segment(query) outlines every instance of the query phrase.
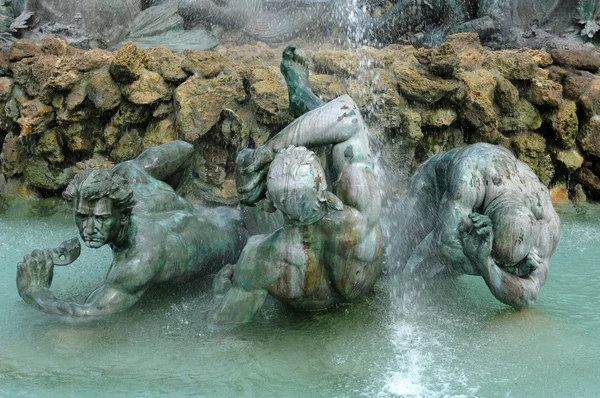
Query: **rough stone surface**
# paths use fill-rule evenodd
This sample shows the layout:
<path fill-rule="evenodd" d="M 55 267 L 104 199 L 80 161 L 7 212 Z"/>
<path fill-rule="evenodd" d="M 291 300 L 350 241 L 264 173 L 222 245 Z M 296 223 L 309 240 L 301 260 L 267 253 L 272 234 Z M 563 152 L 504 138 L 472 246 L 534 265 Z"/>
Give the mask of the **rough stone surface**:
<path fill-rule="evenodd" d="M 580 131 L 578 139 L 583 150 L 588 153 L 596 156 L 600 157 L 600 116 L 596 116 L 584 124 Z"/>
<path fill-rule="evenodd" d="M 504 77 L 510 80 L 530 80 L 535 77 L 538 66 L 533 57 L 529 53 L 516 50 L 503 50 L 501 51 L 488 51 L 484 52 L 483 65 L 484 68 L 490 70 L 497 70 Z"/>
<path fill-rule="evenodd" d="M 148 61 L 148 57 L 145 50 L 138 48 L 132 43 L 126 43 L 118 52 L 112 61 L 109 70 L 113 78 L 118 82 L 128 84 L 138 79 Z"/>
<path fill-rule="evenodd" d="M 593 199 L 600 200 L 600 178 L 595 174 L 589 168 L 585 167 L 580 169 L 575 173 L 575 177 L 583 186 Z"/>
<path fill-rule="evenodd" d="M 142 73 L 136 81 L 124 87 L 123 93 L 131 103 L 142 105 L 148 105 L 153 104 L 161 100 L 168 100 L 172 96 L 170 88 L 164 80 L 158 73 L 147 71 Z"/>
<path fill-rule="evenodd" d="M 177 138 L 176 126 L 174 121 L 169 119 L 152 121 L 147 128 L 142 141 L 144 150 L 154 146 L 162 145 L 162 144 L 176 140 Z"/>
<path fill-rule="evenodd" d="M 0 101 L 6 101 L 10 98 L 14 84 L 14 80 L 8 77 L 0 77 Z"/>
<path fill-rule="evenodd" d="M 241 76 L 234 74 L 224 74 L 209 80 L 197 78 L 191 78 L 177 88 L 175 92 L 175 100 L 177 119 L 177 130 L 187 141 L 192 142 L 206 134 L 219 121 L 221 113 L 225 107 L 234 102 L 243 100 L 245 96 Z"/>
<path fill-rule="evenodd" d="M 194 51 L 187 55 L 187 56 L 181 63 L 181 67 L 184 71 L 194 75 L 209 78 L 217 75 L 224 70 L 227 63 L 227 59 L 218 53 L 206 51 Z"/>
<path fill-rule="evenodd" d="M 37 157 L 32 157 L 27 160 L 24 175 L 25 179 L 30 186 L 47 190 L 56 191 L 66 188 L 70 180 L 75 174 L 72 169 L 63 169 L 57 168 L 51 165 L 44 159 Z"/>
<path fill-rule="evenodd" d="M 478 132 L 481 136 L 490 141 L 495 143 L 498 135 L 498 124 L 493 103 L 496 84 L 496 80 L 492 74 L 485 70 L 477 70 L 470 72 L 462 72 L 456 76 L 465 84 L 467 94 L 463 104 L 462 115 Z"/>
<path fill-rule="evenodd" d="M 136 158 L 141 153 L 143 148 L 142 143 L 142 139 L 137 129 L 131 128 L 124 132 L 115 147 L 110 154 L 110 159 L 117 163 Z"/>
<path fill-rule="evenodd" d="M 21 144 L 19 137 L 9 133 L 4 140 L 2 148 L 2 171 L 5 176 L 10 177 L 22 173 L 25 167 L 24 162 L 25 158 L 24 154 L 24 150 Z"/>
<path fill-rule="evenodd" d="M 426 109 L 423 114 L 422 121 L 423 119 L 423 126 L 438 128 L 448 127 L 456 121 L 458 117 L 457 112 L 452 108 L 437 108 L 433 109 Z"/>
<path fill-rule="evenodd" d="M 563 88 L 560 84 L 548 79 L 535 78 L 531 80 L 531 84 L 527 92 L 527 97 L 532 104 L 543 106 L 559 106 L 563 100 Z"/>
<path fill-rule="evenodd" d="M 555 63 L 561 66 L 569 67 L 594 72 L 598 71 L 600 68 L 600 56 L 593 52 L 586 50 L 563 50 L 557 49 L 552 51 L 551 55 Z"/>
<path fill-rule="evenodd" d="M 543 184 L 548 185 L 554 176 L 554 169 L 551 157 L 546 148 L 546 141 L 543 136 L 532 132 L 528 132 L 518 134 L 512 137 L 511 142 L 511 148 L 518 159 L 528 164 L 536 174 Z"/>
<path fill-rule="evenodd" d="M 14 42 L 10 49 L 9 58 L 10 62 L 17 62 L 22 60 L 26 58 L 37 56 L 42 54 L 42 50 L 40 46 L 34 41 L 29 39 L 21 39 Z"/>
<path fill-rule="evenodd" d="M 393 69 L 397 80 L 399 89 L 406 97 L 422 103 L 430 105 L 455 92 L 458 88 L 457 82 L 450 81 L 434 76 L 428 76 L 423 74 L 415 67 L 399 66 Z"/>
<path fill-rule="evenodd" d="M 61 139 L 57 131 L 58 130 L 53 129 L 45 132 L 40 139 L 37 146 L 36 151 L 37 155 L 48 160 L 53 164 L 62 163 L 65 159 L 61 143 Z"/>
<path fill-rule="evenodd" d="M 120 88 L 112 78 L 109 72 L 105 70 L 101 70 L 89 78 L 86 90 L 87 97 L 94 103 L 95 107 L 103 111 L 114 109 L 121 103 L 121 92 Z"/>
<path fill-rule="evenodd" d="M 525 99 L 521 98 L 511 113 L 501 113 L 498 117 L 498 125 L 500 130 L 504 132 L 520 132 L 530 130 L 536 130 L 540 128 L 542 123 L 542 118 L 538 109 Z"/>
<path fill-rule="evenodd" d="M 182 69 L 182 63 L 185 58 L 182 54 L 175 54 L 166 48 L 164 47 L 157 47 L 147 50 L 147 54 L 149 59 L 148 64 L 148 70 L 158 73 L 168 82 L 179 83 L 187 79 L 188 73 Z"/>
<path fill-rule="evenodd" d="M 579 122 L 577 114 L 577 104 L 573 101 L 565 100 L 558 108 L 554 109 L 549 113 L 548 118 L 556 137 L 557 142 L 564 148 L 570 148 L 574 146 L 579 128 Z"/>
<path fill-rule="evenodd" d="M 16 120 L 21 129 L 21 136 L 23 137 L 32 134 L 39 134 L 47 130 L 54 121 L 55 115 L 54 108 L 43 103 L 37 98 L 33 100 L 24 102 L 21 107 L 21 117 Z"/>
<path fill-rule="evenodd" d="M 556 157 L 557 163 L 566 169 L 567 171 L 572 172 L 578 169 L 582 166 L 584 162 L 584 158 L 581 154 L 577 149 L 573 148 L 574 149 L 561 150 L 556 153 Z"/>
<path fill-rule="evenodd" d="M 496 81 L 494 96 L 496 102 L 501 109 L 505 111 L 510 111 L 517 106 L 519 99 L 519 92 L 517 88 L 507 79 L 498 74 L 497 76 L 494 76 Z"/>

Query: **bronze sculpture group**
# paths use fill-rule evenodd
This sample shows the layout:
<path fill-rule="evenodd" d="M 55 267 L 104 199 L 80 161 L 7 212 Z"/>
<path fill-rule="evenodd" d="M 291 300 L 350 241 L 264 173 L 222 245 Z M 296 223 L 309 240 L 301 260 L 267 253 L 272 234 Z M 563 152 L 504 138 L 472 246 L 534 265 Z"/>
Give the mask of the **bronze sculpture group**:
<path fill-rule="evenodd" d="M 238 154 L 236 176 L 241 204 L 283 214 L 284 226 L 270 233 L 248 237 L 240 212 L 230 208 L 196 208 L 176 193 L 172 185 L 186 169 L 193 154 L 193 146 L 179 140 L 145 151 L 137 159 L 119 164 L 111 170 L 83 171 L 75 177 L 63 195 L 72 210 L 82 240 L 90 249 L 109 244 L 114 257 L 104 284 L 90 295 L 83 304 L 57 299 L 50 290 L 55 265 L 71 264 L 79 256 L 78 243 L 67 242 L 57 249 L 36 250 L 18 265 L 17 285 L 20 296 L 29 304 L 47 313 L 75 316 L 101 316 L 129 309 L 153 284 L 178 282 L 198 276 L 218 273 L 215 278 L 215 306 L 209 315 L 212 322 L 222 324 L 248 322 L 256 315 L 268 294 L 298 309 L 319 310 L 358 299 L 371 291 L 382 270 L 383 240 L 380 222 L 381 199 L 367 127 L 354 101 L 346 94 L 326 104 L 311 92 L 306 62 L 290 47 L 285 49 L 281 68 L 288 85 L 291 112 L 297 119 L 262 146 Z M 419 277 L 468 274 L 482 276 L 495 298 L 517 309 L 533 305 L 547 277 L 550 258 L 559 241 L 559 222 L 548 192 L 528 166 L 516 159 L 507 149 L 487 144 L 475 144 L 434 156 L 418 168 L 398 206 L 403 216 L 392 238 L 402 250 L 391 271 Z"/>

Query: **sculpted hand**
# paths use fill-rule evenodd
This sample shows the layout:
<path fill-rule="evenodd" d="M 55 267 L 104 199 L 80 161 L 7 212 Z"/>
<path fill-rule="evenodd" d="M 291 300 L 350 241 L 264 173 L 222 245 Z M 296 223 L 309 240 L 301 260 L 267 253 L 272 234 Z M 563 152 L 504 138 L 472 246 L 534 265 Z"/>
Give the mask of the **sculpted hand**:
<path fill-rule="evenodd" d="M 535 248 L 532 249 L 526 258 L 524 262 L 520 266 L 516 268 L 516 275 L 520 277 L 524 277 L 528 275 L 537 270 L 540 265 L 542 260 Z"/>
<path fill-rule="evenodd" d="M 252 205 L 262 199 L 265 188 L 264 181 L 268 172 L 268 166 L 275 156 L 270 149 L 264 147 L 260 147 L 254 150 L 248 149 L 240 152 L 236 161 L 236 181 L 238 194 L 240 195 L 240 202 L 247 205 Z"/>
<path fill-rule="evenodd" d="M 17 270 L 17 287 L 20 295 L 22 296 L 31 287 L 36 287 L 36 286 L 48 288 L 50 287 L 52 281 L 54 265 L 52 259 L 53 255 L 52 251 L 57 249 L 48 249 L 46 250 L 34 250 L 31 254 L 24 257 L 23 262 L 18 263 Z"/>
<path fill-rule="evenodd" d="M 491 254 L 493 238 L 492 223 L 489 217 L 476 213 L 468 215 L 472 222 L 472 228 L 468 231 L 463 227 L 460 235 L 464 252 L 467 257 L 472 261 L 474 266 L 478 269 L 484 266 L 486 260 Z"/>

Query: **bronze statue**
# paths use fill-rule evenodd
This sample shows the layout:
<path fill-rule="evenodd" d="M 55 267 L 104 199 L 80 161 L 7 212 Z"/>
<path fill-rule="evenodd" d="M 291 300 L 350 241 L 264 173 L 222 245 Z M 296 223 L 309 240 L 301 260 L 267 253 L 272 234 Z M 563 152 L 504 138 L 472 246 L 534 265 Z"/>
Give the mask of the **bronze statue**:
<path fill-rule="evenodd" d="M 549 261 L 560 239 L 560 220 L 554 209 L 547 189 L 528 166 L 517 159 L 506 148 L 483 143 L 478 143 L 433 156 L 418 168 L 396 209 L 400 215 L 391 237 L 398 251 L 390 262 L 400 271 L 426 279 L 440 274 L 453 275 L 477 275 L 483 277 L 493 295 L 499 300 L 515 308 L 529 307 L 534 304 L 548 274 Z"/>
<path fill-rule="evenodd" d="M 89 170 L 77 174 L 63 195 L 72 210 L 82 240 L 89 248 L 98 248 L 108 244 L 113 251 L 113 261 L 103 285 L 90 294 L 83 304 L 57 299 L 50 290 L 55 265 L 64 265 L 77 259 L 79 245 L 69 241 L 57 249 L 36 250 L 18 265 L 17 284 L 19 294 L 30 305 L 47 313 L 82 317 L 105 315 L 126 310 L 136 303 L 149 287 L 156 284 L 179 282 L 198 276 L 216 272 L 225 264 L 236 261 L 247 237 L 237 210 L 226 208 L 195 208 L 186 200 L 178 195 L 166 181 L 178 178 L 186 168 L 193 154 L 193 145 L 180 141 L 175 141 L 145 151 L 137 159 L 121 163 L 110 170 Z"/>

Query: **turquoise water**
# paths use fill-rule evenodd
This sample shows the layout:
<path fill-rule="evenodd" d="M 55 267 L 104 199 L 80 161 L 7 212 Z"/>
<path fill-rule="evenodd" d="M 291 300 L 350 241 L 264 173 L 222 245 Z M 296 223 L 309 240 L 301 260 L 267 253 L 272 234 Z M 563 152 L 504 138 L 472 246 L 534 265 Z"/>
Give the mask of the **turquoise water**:
<path fill-rule="evenodd" d="M 516 312 L 494 300 L 481 278 L 464 277 L 427 291 L 403 288 L 408 281 L 381 280 L 373 294 L 358 303 L 321 313 L 296 313 L 284 309 L 271 300 L 256 323 L 230 329 L 210 328 L 203 319 L 210 305 L 210 280 L 173 288 L 155 288 L 130 311 L 100 320 L 76 320 L 46 315 L 26 305 L 17 294 L 15 285 L 16 265 L 23 255 L 37 248 L 52 247 L 77 234 L 70 215 L 58 201 L 19 203 L 3 200 L 0 206 L 0 397 L 150 397 L 163 396 L 186 397 L 281 397 L 383 397 L 394 396 L 417 397 L 600 397 L 600 205 L 558 207 L 562 222 L 562 240 L 552 260 L 550 276 L 534 309 Z M 81 258 L 71 266 L 56 268 L 53 289 L 58 297 L 80 300 L 101 283 L 110 263 L 110 251 L 105 248 L 94 251 L 83 247 Z"/>

